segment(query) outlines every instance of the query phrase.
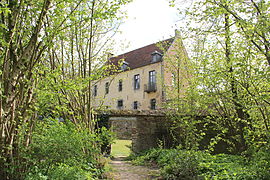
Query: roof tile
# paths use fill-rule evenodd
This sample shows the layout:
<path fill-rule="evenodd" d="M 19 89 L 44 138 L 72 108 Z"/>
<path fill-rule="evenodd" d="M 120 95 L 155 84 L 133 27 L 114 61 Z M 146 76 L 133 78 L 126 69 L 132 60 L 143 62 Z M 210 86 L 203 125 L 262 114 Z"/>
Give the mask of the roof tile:
<path fill-rule="evenodd" d="M 161 52 L 159 53 L 164 54 L 161 49 L 158 47 L 163 47 L 162 49 L 167 50 L 173 42 L 174 38 L 170 38 L 159 42 L 158 43 L 154 43 L 138 49 L 119 55 L 115 57 L 110 58 L 110 62 L 115 65 L 119 64 L 119 60 L 123 60 L 128 63 L 129 69 L 133 69 L 137 68 L 151 64 L 152 57 L 152 53 L 156 51 Z"/>

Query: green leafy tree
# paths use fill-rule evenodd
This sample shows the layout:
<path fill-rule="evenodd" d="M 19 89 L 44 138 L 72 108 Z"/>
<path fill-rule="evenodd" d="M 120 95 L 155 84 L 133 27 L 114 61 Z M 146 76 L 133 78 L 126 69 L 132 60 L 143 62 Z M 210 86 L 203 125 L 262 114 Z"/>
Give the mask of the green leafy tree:
<path fill-rule="evenodd" d="M 110 1 L 106 2 L 102 1 L 83 2 L 68 22 L 74 26 L 68 25 L 54 41 L 54 45 L 50 47 L 48 54 L 48 58 L 45 62 L 45 69 L 41 70 L 45 75 L 43 79 L 44 81 L 40 87 L 40 91 L 52 97 L 44 101 L 40 101 L 41 113 L 43 114 L 50 110 L 50 114 L 54 116 L 61 116 L 72 121 L 77 124 L 83 124 L 89 127 L 90 130 L 93 130 L 93 124 L 92 91 L 93 81 L 95 81 L 109 74 L 108 68 L 112 67 L 107 63 L 108 59 L 108 52 L 111 51 L 111 38 L 115 33 L 123 16 L 116 16 L 117 13 L 120 7 L 129 1 Z M 72 11 L 73 7 L 66 7 L 66 9 Z M 56 99 L 57 101 L 51 102 L 50 99 Z M 46 107 L 46 103 L 51 108 L 41 108 Z M 42 99 L 44 96 L 40 96 Z"/>
<path fill-rule="evenodd" d="M 204 127 L 208 126 L 217 133 L 215 138 L 210 141 L 210 145 L 214 146 L 218 143 L 222 142 L 228 144 L 230 152 L 241 152 L 249 148 L 258 148 L 269 141 L 269 89 L 270 85 L 269 80 L 269 39 L 268 22 L 269 12 L 268 10 L 270 5 L 268 1 L 256 1 L 212 0 L 196 1 L 186 12 L 188 25 L 182 31 L 190 33 L 185 37 L 193 43 L 191 47 L 192 51 L 191 58 L 195 72 L 184 97 L 179 100 L 183 102 L 186 99 L 193 99 L 192 107 L 184 103 L 183 106 L 189 109 L 197 110 L 195 115 L 208 116 L 204 121 Z"/>
<path fill-rule="evenodd" d="M 10 168 L 11 166 L 15 167 L 23 161 L 20 155 L 20 148 L 29 146 L 38 115 L 42 115 L 53 112 L 54 117 L 62 117 L 73 120 L 74 123 L 86 125 L 89 129 L 93 129 L 91 101 L 91 80 L 95 78 L 93 74 L 103 72 L 94 59 L 97 60 L 102 57 L 103 46 L 98 43 L 104 37 L 103 44 L 109 40 L 109 35 L 105 36 L 112 26 L 108 26 L 115 20 L 119 18 L 118 14 L 120 7 L 130 1 L 111 0 L 107 1 L 95 0 L 90 1 L 84 0 L 70 0 L 66 1 L 60 0 L 17 0 L 11 1 L 8 0 L 0 2 L 0 32 L 1 36 L 0 41 L 0 145 L 0 176 L 3 178 L 16 179 L 17 171 L 25 171 L 22 169 Z"/>

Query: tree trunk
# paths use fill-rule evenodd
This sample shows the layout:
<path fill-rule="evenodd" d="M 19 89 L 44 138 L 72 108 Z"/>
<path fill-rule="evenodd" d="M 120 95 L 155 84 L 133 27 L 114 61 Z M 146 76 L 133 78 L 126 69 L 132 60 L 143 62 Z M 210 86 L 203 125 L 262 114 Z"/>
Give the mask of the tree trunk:
<path fill-rule="evenodd" d="M 241 152 L 247 149 L 246 144 L 244 136 L 244 129 L 246 125 L 247 124 L 243 121 L 246 121 L 248 117 L 248 114 L 244 112 L 244 108 L 240 102 L 239 103 L 239 99 L 236 81 L 233 73 L 234 73 L 232 61 L 231 56 L 231 42 L 230 25 L 229 20 L 230 22 L 230 18 L 228 13 L 225 13 L 225 55 L 227 62 L 228 71 L 230 80 L 230 87 L 232 95 L 232 99 L 237 117 L 240 121 L 237 120 L 237 122 L 240 138 L 240 143 L 238 148 L 240 152 Z"/>
<path fill-rule="evenodd" d="M 19 24 L 18 17 L 20 15 L 23 4 L 16 1 L 9 1 L 8 7 L 11 12 L 6 17 L 2 16 L 3 23 L 7 24 L 8 29 L 5 33 L 5 39 L 8 44 L 5 50 L 4 62 L 2 67 L 1 86 L 1 125 L 0 130 L 1 134 L 0 139 L 1 154 L 0 165 L 0 177 L 4 179 L 20 179 L 20 172 L 18 172 L 15 166 L 16 162 L 19 158 L 19 135 L 21 126 L 32 127 L 33 121 L 30 121 L 32 114 L 28 112 L 30 106 L 32 102 L 32 98 L 33 94 L 32 89 L 34 87 L 33 72 L 33 66 L 37 60 L 37 37 L 41 30 L 44 18 L 50 5 L 51 0 L 45 0 L 32 34 L 25 48 L 21 47 L 18 47 L 18 42 L 23 41 L 23 39 L 15 39 L 19 37 L 17 28 Z M 24 139 L 27 141 L 28 137 Z M 12 165 L 13 169 L 10 168 Z"/>

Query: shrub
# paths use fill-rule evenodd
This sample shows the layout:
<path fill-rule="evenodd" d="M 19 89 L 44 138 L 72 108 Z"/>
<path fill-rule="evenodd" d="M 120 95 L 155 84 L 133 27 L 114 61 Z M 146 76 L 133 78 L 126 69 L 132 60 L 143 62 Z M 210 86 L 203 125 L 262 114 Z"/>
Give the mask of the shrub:
<path fill-rule="evenodd" d="M 214 155 L 206 154 L 200 161 L 199 167 L 200 173 L 200 175 L 206 179 L 247 179 L 254 178 L 254 175 L 249 171 L 248 170 L 248 164 L 245 158 L 244 158 L 240 156 L 223 154 Z"/>
<path fill-rule="evenodd" d="M 56 165 L 53 165 L 52 168 L 50 168 L 46 174 L 47 175 L 44 175 L 40 172 L 38 171 L 34 173 L 30 173 L 26 178 L 26 180 L 45 180 L 49 179 L 66 180 L 72 180 L 76 179 L 87 180 L 92 180 L 95 175 L 89 171 L 87 171 L 77 166 L 69 166 L 65 164 L 60 164 Z"/>
<path fill-rule="evenodd" d="M 168 164 L 167 164 L 164 166 L 163 167 L 161 173 L 164 178 L 169 179 L 178 179 L 193 180 L 197 178 L 198 176 L 198 164 L 199 166 L 198 160 L 195 153 L 192 151 L 177 151 L 179 152 L 174 153 L 176 152 L 170 153 L 169 151 L 170 155 L 169 156 L 167 155 L 168 160 Z M 162 164 L 164 165 L 165 163 L 165 159 L 167 158 L 162 158 L 164 159 Z"/>
<path fill-rule="evenodd" d="M 196 151 L 176 149 L 152 149 L 137 156 L 133 156 L 133 162 L 141 164 L 149 164 L 156 163 L 161 169 L 161 175 L 166 179 L 175 179 L 179 180 L 192 179 L 216 179 L 223 180 L 227 179 L 244 180 L 265 180 L 269 179 L 270 175 L 270 158 L 268 149 L 263 149 L 255 154 L 253 158 L 249 159 L 243 156 L 235 155 L 222 154 L 212 155 L 208 153 L 201 151 Z"/>
<path fill-rule="evenodd" d="M 259 177 L 261 179 L 269 179 L 270 175 L 270 147 L 269 145 L 260 149 L 258 152 L 254 153 L 252 161 L 252 167 L 254 171 Z"/>
<path fill-rule="evenodd" d="M 195 151 L 186 151 L 182 150 L 182 151 L 175 149 L 152 149 L 134 158 L 133 157 L 133 162 L 137 164 L 147 164 L 147 162 L 153 163 L 153 162 L 157 163 L 160 168 L 161 166 L 161 173 L 164 178 L 169 179 L 194 179 L 197 177 L 198 173 L 198 163 L 197 158 L 198 156 Z"/>
<path fill-rule="evenodd" d="M 154 162 L 156 162 L 159 157 L 161 157 L 160 154 L 162 151 L 162 149 L 153 149 L 146 151 L 139 154 L 132 154 L 127 158 L 130 160 L 132 160 L 132 163 L 138 165 L 143 165 L 148 164 Z"/>
<path fill-rule="evenodd" d="M 79 128 L 75 127 L 75 125 L 71 123 L 60 123 L 51 119 L 43 122 L 39 122 L 33 135 L 32 142 L 25 152 L 25 158 L 29 164 L 28 174 L 27 179 L 79 179 L 92 179 L 101 175 L 103 167 L 100 164 L 98 160 L 100 155 L 100 149 L 96 142 L 100 141 L 98 136 L 88 131 L 87 129 Z"/>

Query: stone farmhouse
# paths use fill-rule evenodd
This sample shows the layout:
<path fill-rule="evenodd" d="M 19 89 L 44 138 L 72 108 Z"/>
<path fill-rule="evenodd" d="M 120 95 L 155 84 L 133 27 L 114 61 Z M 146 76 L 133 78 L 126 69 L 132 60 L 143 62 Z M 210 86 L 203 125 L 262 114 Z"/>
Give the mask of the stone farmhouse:
<path fill-rule="evenodd" d="M 142 111 L 147 110 L 158 110 L 162 109 L 162 105 L 171 99 L 181 95 L 187 85 L 187 80 L 189 76 L 186 70 L 187 54 L 178 31 L 176 31 L 175 37 L 151 44 L 115 57 L 112 57 L 108 60 L 113 64 L 118 64 L 122 62 L 119 68 L 119 72 L 103 78 L 93 83 L 92 90 L 92 98 L 93 107 L 100 107 L 101 105 L 111 110 L 138 110 Z"/>

